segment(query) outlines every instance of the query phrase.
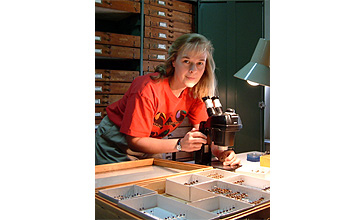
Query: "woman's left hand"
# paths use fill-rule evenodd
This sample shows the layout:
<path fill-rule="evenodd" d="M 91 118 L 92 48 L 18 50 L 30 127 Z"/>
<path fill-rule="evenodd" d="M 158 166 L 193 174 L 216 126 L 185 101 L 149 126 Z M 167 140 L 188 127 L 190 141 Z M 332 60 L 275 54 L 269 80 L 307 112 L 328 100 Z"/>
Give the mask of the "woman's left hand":
<path fill-rule="evenodd" d="M 223 165 L 231 165 L 231 166 L 240 164 L 241 161 L 237 156 L 233 150 L 226 150 L 228 151 L 224 151 L 220 153 L 218 157 L 221 162 L 223 162 Z"/>

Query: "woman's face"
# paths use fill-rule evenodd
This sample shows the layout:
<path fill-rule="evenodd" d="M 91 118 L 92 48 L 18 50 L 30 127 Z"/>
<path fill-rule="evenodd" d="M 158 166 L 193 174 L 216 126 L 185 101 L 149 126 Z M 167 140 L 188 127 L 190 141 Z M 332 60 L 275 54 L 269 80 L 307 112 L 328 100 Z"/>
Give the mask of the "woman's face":
<path fill-rule="evenodd" d="M 197 53 L 190 51 L 186 52 L 179 53 L 176 59 L 172 63 L 172 64 L 175 69 L 174 75 L 173 86 L 178 89 L 180 88 L 184 88 L 189 87 L 191 88 L 197 84 L 201 78 L 204 72 L 206 64 L 207 57 L 207 53 L 205 52 L 201 53 Z"/>

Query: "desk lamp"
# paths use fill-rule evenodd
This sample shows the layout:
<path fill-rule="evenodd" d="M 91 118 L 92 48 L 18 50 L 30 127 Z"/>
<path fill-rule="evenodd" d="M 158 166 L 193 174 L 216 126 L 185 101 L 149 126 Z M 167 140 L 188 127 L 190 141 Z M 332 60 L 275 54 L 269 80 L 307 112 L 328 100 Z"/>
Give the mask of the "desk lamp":
<path fill-rule="evenodd" d="M 262 38 L 260 38 L 257 45 L 252 57 L 249 63 L 247 64 L 234 75 L 236 77 L 245 80 L 250 84 L 254 86 L 258 85 L 269 86 L 270 86 L 270 41 Z"/>

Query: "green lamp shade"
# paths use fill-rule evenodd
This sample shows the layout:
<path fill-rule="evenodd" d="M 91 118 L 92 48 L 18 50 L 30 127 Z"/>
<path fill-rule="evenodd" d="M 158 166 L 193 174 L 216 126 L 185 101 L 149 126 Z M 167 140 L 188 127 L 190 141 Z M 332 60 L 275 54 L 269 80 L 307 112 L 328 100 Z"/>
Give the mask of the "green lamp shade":
<path fill-rule="evenodd" d="M 256 48 L 250 62 L 237 72 L 234 76 L 241 79 L 254 82 L 265 86 L 270 86 L 270 67 L 269 69 L 270 62 L 269 64 L 270 58 L 270 44 L 269 40 L 264 39 L 260 38 Z"/>

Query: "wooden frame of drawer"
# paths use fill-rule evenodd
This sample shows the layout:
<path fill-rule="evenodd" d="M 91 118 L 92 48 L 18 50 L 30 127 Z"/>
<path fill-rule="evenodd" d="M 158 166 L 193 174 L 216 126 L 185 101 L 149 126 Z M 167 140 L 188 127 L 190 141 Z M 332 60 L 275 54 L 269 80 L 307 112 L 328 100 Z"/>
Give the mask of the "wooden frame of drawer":
<path fill-rule="evenodd" d="M 187 13 L 193 13 L 194 9 L 192 8 L 194 8 L 192 4 L 184 2 L 173 0 L 145 0 L 145 3 L 147 3 L 155 6 L 162 7 L 169 9 L 176 10 Z"/>
<path fill-rule="evenodd" d="M 140 4 L 139 0 L 138 1 L 126 0 L 95 0 L 95 6 L 105 8 L 112 9 L 125 12 L 140 13 Z"/>
<path fill-rule="evenodd" d="M 95 119 L 101 119 L 107 115 L 106 108 L 107 107 L 95 107 Z"/>
<path fill-rule="evenodd" d="M 144 53 L 143 56 L 144 60 L 160 61 L 162 62 L 166 61 L 167 56 L 167 52 L 165 51 L 154 50 L 148 49 L 144 49 Z"/>
<path fill-rule="evenodd" d="M 123 94 L 128 90 L 131 85 L 131 83 L 125 83 L 107 82 L 95 82 L 95 94 Z"/>
<path fill-rule="evenodd" d="M 115 46 L 99 44 L 95 44 L 95 54 L 96 56 L 111 57 L 116 58 L 135 59 L 140 59 L 140 49 L 136 48 L 127 47 Z"/>
<path fill-rule="evenodd" d="M 139 71 L 135 71 L 117 70 L 99 69 L 95 69 L 95 81 L 101 81 L 120 82 L 132 82 L 135 78 L 139 76 Z"/>
<path fill-rule="evenodd" d="M 145 37 L 149 37 L 150 38 L 163 40 L 174 41 L 179 37 L 183 35 L 184 35 L 184 33 L 172 31 L 171 30 L 167 30 L 155 28 L 145 27 Z"/>
<path fill-rule="evenodd" d="M 191 33 L 193 28 L 192 29 L 192 24 L 188 24 L 175 21 L 172 19 L 167 19 L 149 16 L 147 15 L 145 15 L 145 26 L 149 27 L 154 28 L 164 29 L 174 31 L 185 33 Z"/>
<path fill-rule="evenodd" d="M 119 34 L 107 32 L 102 32 L 96 31 L 95 34 L 95 43 L 98 44 L 104 44 L 121 46 L 134 47 L 140 47 L 140 36 L 127 35 L 123 34 Z"/>
<path fill-rule="evenodd" d="M 171 41 L 162 40 L 149 38 L 144 38 L 144 49 L 148 49 L 164 51 L 168 51 L 172 43 Z"/>
<path fill-rule="evenodd" d="M 151 61 L 145 61 L 144 59 L 143 64 L 143 71 L 148 72 L 154 72 L 154 71 L 157 65 L 158 66 L 159 64 L 163 64 L 165 62 Z"/>
<path fill-rule="evenodd" d="M 95 97 L 95 106 L 100 106 L 98 107 L 107 106 L 111 104 L 120 100 L 123 96 L 124 95 L 117 95 L 101 94 L 96 94 Z"/>
<path fill-rule="evenodd" d="M 148 15 L 156 17 L 169 19 L 180 22 L 190 24 L 194 23 L 193 22 L 194 18 L 192 14 L 188 14 L 181 12 L 176 11 L 165 8 L 155 6 L 147 4 L 145 4 L 145 9 L 144 11 L 145 15 Z"/>

